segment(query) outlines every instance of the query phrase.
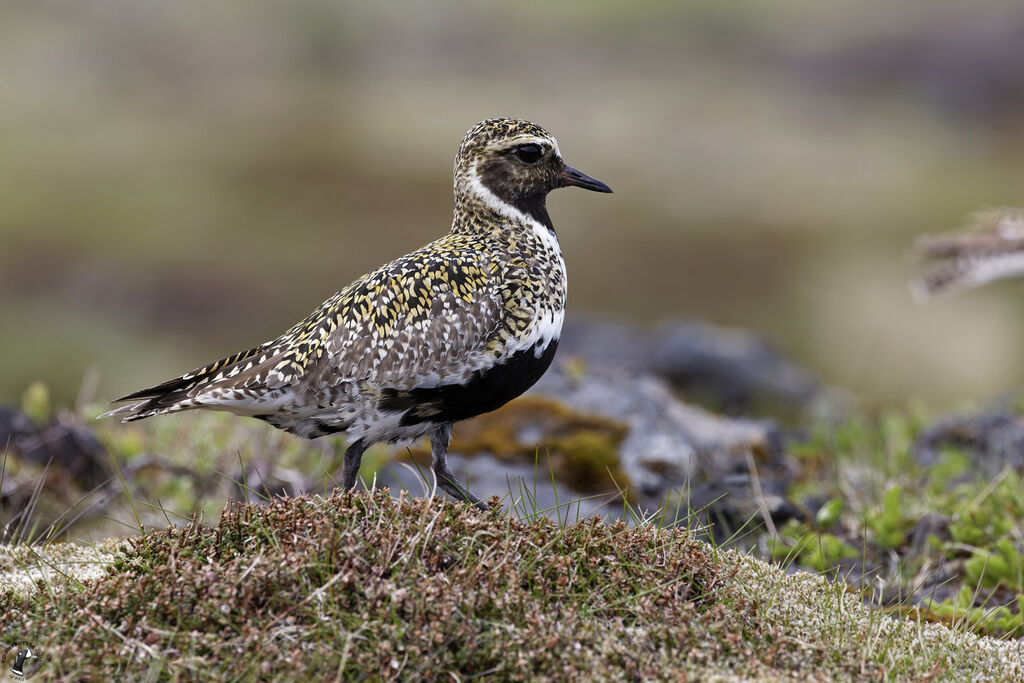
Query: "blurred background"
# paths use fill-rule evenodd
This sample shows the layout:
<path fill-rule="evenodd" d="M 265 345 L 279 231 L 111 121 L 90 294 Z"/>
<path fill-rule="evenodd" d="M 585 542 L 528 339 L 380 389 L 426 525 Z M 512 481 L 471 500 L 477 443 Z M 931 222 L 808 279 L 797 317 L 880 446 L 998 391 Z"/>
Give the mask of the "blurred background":
<path fill-rule="evenodd" d="M 920 269 L 907 256 L 915 235 L 956 229 L 979 207 L 1024 205 L 1024 6 L 1011 0 L 962 3 L 894 3 L 875 0 L 770 3 L 565 1 L 491 5 L 435 1 L 404 4 L 307 0 L 285 3 L 265 1 L 7 0 L 0 10 L 0 402 L 15 402 L 32 380 L 42 380 L 60 400 L 72 401 L 90 372 L 104 401 L 276 336 L 351 279 L 444 233 L 451 222 L 451 164 L 460 137 L 480 118 L 518 115 L 546 126 L 558 139 L 566 161 L 615 188 L 609 197 L 564 189 L 548 201 L 570 272 L 570 316 L 594 315 L 645 324 L 693 317 L 754 331 L 832 384 L 846 387 L 870 405 L 916 398 L 945 409 L 1024 385 L 1024 291 L 1011 282 L 919 306 L 911 301 L 906 280 Z"/>

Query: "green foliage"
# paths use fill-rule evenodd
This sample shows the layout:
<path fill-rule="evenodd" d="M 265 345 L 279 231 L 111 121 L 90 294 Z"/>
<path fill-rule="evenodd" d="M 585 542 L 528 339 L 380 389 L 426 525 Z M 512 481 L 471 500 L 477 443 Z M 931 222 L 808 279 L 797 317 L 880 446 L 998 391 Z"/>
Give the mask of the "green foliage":
<path fill-rule="evenodd" d="M 980 632 L 1001 635 L 1019 632 L 1020 604 L 1015 595 L 1024 593 L 1020 539 L 1024 537 L 1024 474 L 1005 469 L 992 477 L 972 463 L 972 456 L 960 448 L 946 447 L 939 449 L 937 463 L 925 465 L 913 455 L 913 443 L 922 426 L 930 421 L 922 412 L 889 410 L 876 416 L 857 415 L 836 424 L 818 426 L 811 439 L 794 450 L 806 474 L 791 493 L 796 497 L 812 496 L 826 501 L 812 522 L 789 522 L 767 546 L 773 559 L 821 571 L 835 570 L 843 560 L 857 559 L 867 567 L 876 567 L 868 596 L 901 595 L 911 602 L 926 600 L 930 592 L 951 582 L 961 587 L 958 604 L 937 602 L 931 613 L 934 618 L 946 620 L 954 606 L 964 618 L 962 623 Z M 911 534 L 926 514 L 948 523 L 924 525 L 919 539 L 911 544 Z"/>
<path fill-rule="evenodd" d="M 815 517 L 815 522 L 820 529 L 827 529 L 838 523 L 845 504 L 842 498 L 833 498 L 820 508 Z"/>
<path fill-rule="evenodd" d="M 1024 573 L 1022 573 L 1022 560 L 1020 545 L 1010 538 L 1004 537 L 995 542 L 991 549 L 976 549 L 964 565 L 965 579 L 971 584 L 992 588 L 1003 586 L 1018 593 L 1024 593 Z"/>
<path fill-rule="evenodd" d="M 984 606 L 975 606 L 976 601 L 974 592 L 970 586 L 963 585 L 955 598 L 931 604 L 928 609 L 935 616 L 953 624 L 964 624 L 979 632 L 995 634 L 1008 638 L 1021 638 L 1024 634 L 1024 595 L 1019 595 L 1011 605 L 988 608 Z"/>
<path fill-rule="evenodd" d="M 1020 532 L 1024 513 L 1024 474 L 1004 470 L 992 482 L 984 482 L 983 487 L 978 484 L 965 484 L 957 487 L 958 496 L 962 501 L 954 510 L 953 521 L 950 531 L 954 542 L 975 546 L 987 546 Z"/>
<path fill-rule="evenodd" d="M 859 557 L 859 552 L 837 536 L 826 532 L 809 530 L 807 525 L 791 519 L 780 530 L 780 536 L 772 539 L 770 543 L 771 558 L 778 562 L 795 563 L 822 572 L 833 570 L 842 559 Z"/>
<path fill-rule="evenodd" d="M 42 382 L 36 381 L 30 384 L 22 395 L 22 410 L 38 425 L 45 424 L 50 418 L 53 411 L 50 398 L 49 390 L 46 384 Z"/>
<path fill-rule="evenodd" d="M 896 485 L 888 489 L 883 496 L 881 501 L 874 514 L 865 519 L 867 528 L 874 532 L 874 541 L 883 548 L 895 548 L 903 543 L 907 532 L 913 525 L 914 520 L 907 515 L 903 499 L 904 494 L 900 486 Z"/>

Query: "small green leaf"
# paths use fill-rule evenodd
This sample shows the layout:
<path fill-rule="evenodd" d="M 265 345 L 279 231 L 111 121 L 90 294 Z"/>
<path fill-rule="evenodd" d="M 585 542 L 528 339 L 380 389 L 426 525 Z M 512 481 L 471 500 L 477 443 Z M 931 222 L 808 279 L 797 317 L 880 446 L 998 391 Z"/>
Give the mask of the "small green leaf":
<path fill-rule="evenodd" d="M 844 500 L 840 498 L 833 498 L 823 505 L 819 510 L 816 516 L 816 522 L 820 528 L 830 528 L 837 522 L 844 508 Z"/>

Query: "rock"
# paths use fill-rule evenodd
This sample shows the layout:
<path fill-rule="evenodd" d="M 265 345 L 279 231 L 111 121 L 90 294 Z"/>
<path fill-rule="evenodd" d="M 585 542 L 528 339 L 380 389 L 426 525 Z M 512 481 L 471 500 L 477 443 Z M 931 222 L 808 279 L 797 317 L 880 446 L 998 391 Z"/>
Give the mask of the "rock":
<path fill-rule="evenodd" d="M 750 520 L 760 525 L 763 509 L 777 525 L 793 517 L 804 518 L 807 513 L 784 497 L 797 469 L 786 455 L 782 435 L 774 421 L 719 416 L 678 399 L 665 379 L 609 362 L 578 368 L 569 360 L 564 360 L 551 369 L 531 390 L 530 395 L 543 395 L 563 402 L 575 411 L 610 418 L 627 424 L 628 430 L 619 447 L 622 468 L 629 482 L 632 501 L 648 514 L 662 510 L 670 514 L 667 522 L 681 520 L 698 511 L 700 519 L 716 521 L 715 533 L 729 534 Z"/>
<path fill-rule="evenodd" d="M 454 470 L 466 476 L 469 487 L 483 496 L 524 493 L 543 507 L 553 506 L 556 495 L 550 481 L 554 475 L 559 502 L 595 495 L 594 501 L 579 504 L 572 512 L 587 515 L 611 502 L 609 515 L 618 516 L 624 491 L 629 503 L 650 514 L 670 503 L 675 520 L 696 506 L 731 520 L 748 516 L 747 503 L 758 500 L 751 510 L 758 511 L 762 503 L 780 523 L 803 512 L 783 498 L 793 472 L 785 455 L 781 433 L 772 421 L 720 417 L 678 400 L 664 379 L 607 364 L 580 368 L 569 359 L 556 364 L 526 395 L 493 412 L 456 425 L 450 450 Z M 379 482 L 419 491 L 425 487 L 414 469 L 409 477 L 399 473 L 382 474 Z M 429 449 L 423 445 L 410 450 L 428 480 Z M 752 472 L 756 473 L 761 498 L 756 498 Z"/>
<path fill-rule="evenodd" d="M 41 428 L 37 427 L 26 414 L 11 407 L 0 406 L 0 448 L 5 448 L 9 454 L 24 461 L 57 469 L 83 487 L 92 488 L 105 482 L 110 476 L 106 463 L 108 458 L 106 449 L 96 438 L 90 430 L 78 423 L 73 416 L 63 415 Z"/>
<path fill-rule="evenodd" d="M 671 490 L 686 491 L 701 487 L 709 500 L 735 493 L 735 481 L 726 479 L 733 474 L 749 476 L 752 461 L 767 491 L 782 494 L 788 486 L 792 470 L 785 461 L 782 435 L 773 421 L 720 417 L 675 398 L 666 382 L 651 375 L 634 375 L 618 368 L 602 367 L 591 369 L 582 375 L 571 375 L 561 366 L 549 372 L 530 392 L 555 397 L 577 411 L 610 417 L 628 424 L 628 431 L 619 448 L 623 468 L 642 506 L 650 510 L 660 508 Z M 716 489 L 710 482 L 720 482 Z M 741 495 L 749 496 L 749 489 Z"/>
<path fill-rule="evenodd" d="M 738 473 L 704 482 L 691 493 L 688 501 L 680 495 L 673 500 L 676 521 L 686 520 L 689 526 L 710 527 L 711 535 L 718 543 L 724 542 L 738 532 L 764 528 L 767 517 L 777 529 L 791 519 L 807 520 L 808 512 L 783 497 L 790 482 L 777 479 L 762 480 L 759 476 L 756 486 L 752 475 L 748 473 Z"/>
<path fill-rule="evenodd" d="M 657 497 L 673 486 L 683 485 L 694 478 L 698 451 L 703 446 L 687 424 L 689 412 L 673 395 L 663 381 L 651 376 L 637 376 L 628 371 L 608 366 L 589 367 L 583 374 L 568 373 L 564 365 L 558 365 L 547 373 L 531 390 L 529 395 L 541 395 L 557 399 L 576 412 L 605 417 L 626 424 L 625 435 L 618 447 L 618 455 L 625 474 L 635 491 L 648 498 Z"/>
<path fill-rule="evenodd" d="M 951 540 L 950 528 L 952 521 L 950 517 L 936 513 L 926 513 L 916 523 L 910 535 L 910 545 L 912 554 L 919 554 L 925 551 L 929 538 L 933 537 L 940 542 L 946 542 Z"/>
<path fill-rule="evenodd" d="M 36 428 L 32 421 L 25 413 L 8 406 L 0 406 L 0 447 L 11 447 L 16 445 L 20 439 L 36 433 Z"/>
<path fill-rule="evenodd" d="M 660 377 L 686 396 L 714 409 L 734 414 L 777 405 L 799 409 L 819 409 L 822 403 L 830 400 L 821 384 L 808 372 L 782 356 L 761 338 L 744 332 L 691 321 L 666 324 L 650 332 L 642 332 L 625 324 L 589 319 L 577 319 L 566 323 L 560 342 L 559 357 L 578 357 L 589 367 L 612 367 Z"/>
<path fill-rule="evenodd" d="M 537 464 L 525 461 L 512 462 L 484 453 L 468 457 L 451 452 L 448 459 L 449 467 L 476 493 L 486 499 L 493 495 L 503 498 L 503 505 L 515 507 L 515 513 L 521 518 L 528 518 L 537 513 L 572 523 L 595 515 L 610 518 L 621 518 L 622 502 L 617 492 L 608 492 L 596 495 L 575 490 L 570 486 L 560 482 L 553 486 L 547 464 L 542 455 Z M 394 495 L 406 490 L 413 496 L 426 496 L 433 490 L 433 481 L 429 463 L 429 456 L 424 453 L 417 455 L 418 468 L 408 461 L 395 461 L 378 472 L 375 484 L 379 487 L 388 487 Z"/>
<path fill-rule="evenodd" d="M 966 453 L 971 459 L 973 466 L 964 476 L 971 476 L 971 472 L 977 472 L 987 476 L 993 476 L 1006 466 L 1017 470 L 1024 468 L 1024 418 L 1006 407 L 996 407 L 988 411 L 972 415 L 947 417 L 920 431 L 912 449 L 913 456 L 924 465 L 932 465 L 938 462 L 944 447 L 955 447 Z"/>
<path fill-rule="evenodd" d="M 78 423 L 74 417 L 64 414 L 43 427 L 37 427 L 25 413 L 10 407 L 0 406 L 0 451 L 5 453 L 0 494 L 0 508 L 6 515 L 0 519 L 0 542 L 25 539 L 22 534 L 40 532 L 67 513 L 70 508 L 85 497 L 88 491 L 101 486 L 111 478 L 106 464 L 109 460 L 106 449 L 87 428 Z"/>
<path fill-rule="evenodd" d="M 783 357 L 760 338 L 747 333 L 696 322 L 677 322 L 657 328 L 650 336 L 650 348 L 645 370 L 666 379 L 689 396 L 702 397 L 706 403 L 731 414 L 741 413 L 761 404 L 774 401 L 797 406 L 810 405 L 822 391 L 820 384 L 806 371 Z"/>

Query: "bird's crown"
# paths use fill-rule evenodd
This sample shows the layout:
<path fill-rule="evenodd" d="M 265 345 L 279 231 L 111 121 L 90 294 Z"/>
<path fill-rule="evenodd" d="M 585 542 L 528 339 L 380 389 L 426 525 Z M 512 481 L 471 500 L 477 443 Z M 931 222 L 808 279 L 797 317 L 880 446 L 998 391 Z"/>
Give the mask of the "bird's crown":
<path fill-rule="evenodd" d="M 477 158 L 488 151 L 496 151 L 500 149 L 511 147 L 520 142 L 525 142 L 530 138 L 535 138 L 537 142 L 556 146 L 555 140 L 544 128 L 527 120 L 499 117 L 484 120 L 472 127 L 462 139 L 457 156 L 457 165 L 471 163 Z"/>

